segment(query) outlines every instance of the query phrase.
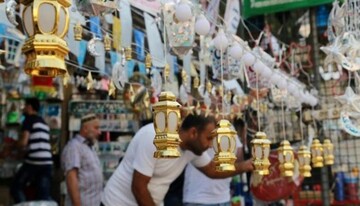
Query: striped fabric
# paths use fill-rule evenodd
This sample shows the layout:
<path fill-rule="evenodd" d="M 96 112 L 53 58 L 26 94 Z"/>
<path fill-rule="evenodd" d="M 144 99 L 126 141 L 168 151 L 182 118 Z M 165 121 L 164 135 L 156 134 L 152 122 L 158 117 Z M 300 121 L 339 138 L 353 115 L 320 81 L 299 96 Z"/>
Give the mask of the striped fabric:
<path fill-rule="evenodd" d="M 100 206 L 101 195 L 103 187 L 103 176 L 101 164 L 97 154 L 93 148 L 93 147 L 88 145 L 88 143 L 84 137 L 78 135 L 71 139 L 64 148 L 62 154 L 61 161 L 62 167 L 64 171 L 66 176 L 69 171 L 75 168 L 79 169 L 78 170 L 78 176 L 79 180 L 78 185 L 80 193 L 81 205 L 88 206 Z M 71 206 L 71 200 L 69 195 L 66 195 L 65 206 Z"/>
<path fill-rule="evenodd" d="M 53 164 L 52 157 L 49 131 L 50 131 L 49 127 L 45 122 L 40 116 L 33 115 L 26 118 L 23 124 L 23 130 L 28 131 L 30 135 L 28 143 L 28 151 L 25 160 L 26 163 L 38 165 L 49 165 Z"/>

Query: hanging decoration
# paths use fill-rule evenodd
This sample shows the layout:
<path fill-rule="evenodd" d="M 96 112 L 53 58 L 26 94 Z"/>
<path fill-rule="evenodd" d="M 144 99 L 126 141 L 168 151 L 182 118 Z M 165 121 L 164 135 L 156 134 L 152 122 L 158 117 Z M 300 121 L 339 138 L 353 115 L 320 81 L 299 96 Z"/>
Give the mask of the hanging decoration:
<path fill-rule="evenodd" d="M 126 49 L 125 47 L 125 59 L 128 61 L 132 59 L 132 48 L 131 47 L 127 47 Z"/>
<path fill-rule="evenodd" d="M 77 41 L 81 41 L 82 39 L 82 33 L 83 29 L 81 24 L 80 23 L 79 21 L 74 27 L 74 39 Z"/>
<path fill-rule="evenodd" d="M 100 56 L 100 53 L 97 52 L 96 45 L 97 42 L 101 42 L 101 39 L 97 37 L 94 35 L 92 39 L 88 42 L 87 47 L 88 52 L 93 56 L 95 57 Z"/>
<path fill-rule="evenodd" d="M 314 168 L 318 168 L 323 167 L 323 147 L 319 140 L 317 139 L 313 139 L 313 141 L 311 147 L 312 164 Z"/>
<path fill-rule="evenodd" d="M 87 90 L 89 90 L 93 88 L 94 82 L 92 75 L 92 74 L 93 73 L 89 72 L 86 78 Z"/>
<path fill-rule="evenodd" d="M 221 119 L 217 124 L 217 125 L 216 129 L 212 131 L 211 135 L 213 138 L 213 146 L 215 153 L 213 162 L 214 161 L 216 166 L 216 168 L 215 166 L 216 171 L 220 172 L 235 171 L 235 167 L 234 164 L 236 160 L 235 152 L 235 148 L 236 144 L 235 139 L 236 131 L 232 129 L 231 128 L 231 123 L 227 120 Z"/>
<path fill-rule="evenodd" d="M 110 0 L 106 1 L 98 0 L 77 0 L 75 1 L 76 7 L 80 13 L 81 13 L 85 16 L 99 16 L 103 15 L 107 13 L 112 13 L 117 7 L 115 6 L 119 4 L 118 3 L 117 0 Z"/>
<path fill-rule="evenodd" d="M 109 82 L 109 84 L 108 88 L 109 86 L 108 91 L 108 96 L 115 96 L 116 92 L 116 88 L 114 83 L 111 79 Z"/>
<path fill-rule="evenodd" d="M 289 141 L 285 140 L 283 140 L 280 144 L 279 148 L 278 149 L 278 154 L 279 162 L 280 162 L 279 166 L 281 173 L 283 176 L 292 177 L 294 174 L 294 158 L 293 149 L 291 146 Z"/>
<path fill-rule="evenodd" d="M 110 51 L 111 49 L 111 39 L 109 35 L 110 34 L 106 34 L 104 37 L 104 50 L 106 51 Z"/>
<path fill-rule="evenodd" d="M 15 25 L 13 26 L 18 26 L 18 22 L 16 20 L 16 8 L 18 4 L 17 3 L 15 0 L 9 0 L 7 1 L 6 2 L 6 7 L 5 9 L 7 18 L 11 24 Z"/>
<path fill-rule="evenodd" d="M 266 134 L 263 132 L 258 132 L 255 134 L 255 138 L 251 141 L 252 147 L 252 155 L 254 167 L 255 167 L 254 172 L 255 173 L 262 176 L 263 175 L 268 175 L 269 173 L 269 169 L 270 163 L 269 159 L 270 149 L 270 140 L 268 140 Z"/>
<path fill-rule="evenodd" d="M 325 165 L 333 165 L 334 163 L 334 146 L 330 140 L 331 139 L 325 139 L 323 144 L 323 148 L 324 160 Z"/>
<path fill-rule="evenodd" d="M 345 112 L 341 112 L 339 121 L 341 126 L 344 131 L 351 135 L 352 135 L 356 137 L 360 137 L 360 128 L 359 128 L 353 124 L 349 116 L 349 113 Z"/>
<path fill-rule="evenodd" d="M 297 157 L 298 155 L 299 165 L 299 171 L 301 176 L 306 177 L 311 177 L 311 168 L 310 164 L 311 160 L 311 153 L 305 145 L 301 145 L 298 152 Z"/>
<path fill-rule="evenodd" d="M 176 158 L 180 157 L 180 153 L 178 149 L 181 140 L 178 133 L 180 122 L 180 104 L 176 101 L 176 97 L 170 92 L 162 92 L 159 97 L 159 101 L 152 106 L 153 110 L 154 126 L 156 134 L 154 141 L 154 145 L 156 146 L 156 150 L 154 153 L 154 158 Z"/>
<path fill-rule="evenodd" d="M 150 53 L 147 53 L 145 60 L 145 65 L 147 69 L 151 68 L 152 64 L 152 60 L 151 55 Z"/>

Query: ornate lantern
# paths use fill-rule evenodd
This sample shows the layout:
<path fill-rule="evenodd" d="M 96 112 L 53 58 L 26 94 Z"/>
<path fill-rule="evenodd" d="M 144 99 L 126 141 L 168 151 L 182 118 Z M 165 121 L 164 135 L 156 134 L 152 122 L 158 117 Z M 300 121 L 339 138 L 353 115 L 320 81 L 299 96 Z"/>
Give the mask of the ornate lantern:
<path fill-rule="evenodd" d="M 159 97 L 159 101 L 153 105 L 153 112 L 154 124 L 156 135 L 154 140 L 154 144 L 158 150 L 154 154 L 154 158 L 175 158 L 180 157 L 180 152 L 178 151 L 178 147 L 181 141 L 178 134 L 178 131 L 180 123 L 180 104 L 176 100 L 175 95 L 170 92 L 162 92 Z"/>
<path fill-rule="evenodd" d="M 26 41 L 22 50 L 27 59 L 24 68 L 26 73 L 32 76 L 42 76 L 55 77 L 59 75 L 65 75 L 67 71 L 64 60 L 69 50 L 66 42 L 63 38 L 66 34 L 68 30 L 69 20 L 69 16 L 68 7 L 72 4 L 67 0 L 26 0 L 22 1 L 25 7 L 23 11 L 22 18 L 25 30 L 29 38 Z"/>
<path fill-rule="evenodd" d="M 289 141 L 285 140 L 281 142 L 279 147 L 278 150 L 278 157 L 280 164 L 279 163 L 279 168 L 281 172 L 282 175 L 288 177 L 292 177 L 294 174 L 293 169 L 294 171 L 294 158 L 293 149 L 291 146 Z"/>
<path fill-rule="evenodd" d="M 331 139 L 325 139 L 323 145 L 323 151 L 324 155 L 325 165 L 333 165 L 334 163 L 334 157 L 333 153 L 334 149 L 334 146 L 330 140 Z"/>
<path fill-rule="evenodd" d="M 311 146 L 311 150 L 312 162 L 314 168 L 324 167 L 323 166 L 323 157 L 322 155 L 323 151 L 323 147 L 318 139 L 314 139 Z"/>
<path fill-rule="evenodd" d="M 168 81 L 170 76 L 170 65 L 168 64 L 166 64 L 164 68 L 163 74 L 165 81 Z"/>
<path fill-rule="evenodd" d="M 266 134 L 263 132 L 258 132 L 255 134 L 255 138 L 251 141 L 252 147 L 252 153 L 253 163 L 255 168 L 254 172 L 259 175 L 266 175 L 270 174 L 268 169 L 270 165 L 269 157 L 270 151 L 270 140 L 268 140 Z"/>
<path fill-rule="evenodd" d="M 206 85 L 206 89 L 209 94 L 211 94 L 212 90 L 212 85 L 210 81 L 207 81 Z"/>
<path fill-rule="evenodd" d="M 109 35 L 107 33 L 104 37 L 104 50 L 106 51 L 110 51 L 111 49 L 111 39 Z"/>
<path fill-rule="evenodd" d="M 193 87 L 196 89 L 198 89 L 200 85 L 200 81 L 198 76 L 196 75 L 193 82 Z"/>
<path fill-rule="evenodd" d="M 82 33 L 83 29 L 81 24 L 79 23 L 77 23 L 74 27 L 74 39 L 77 41 L 81 41 L 82 39 Z"/>
<path fill-rule="evenodd" d="M 301 145 L 298 152 L 299 169 L 300 175 L 301 175 L 304 177 L 311 177 L 311 168 L 310 164 L 311 154 L 307 147 L 305 145 Z"/>
<path fill-rule="evenodd" d="M 132 48 L 130 47 L 126 48 L 125 49 L 125 57 L 127 61 L 131 60 L 132 58 Z"/>
<path fill-rule="evenodd" d="M 146 68 L 151 68 L 152 64 L 152 60 L 151 55 L 149 52 L 146 56 L 145 63 Z"/>
<path fill-rule="evenodd" d="M 212 131 L 211 135 L 214 139 L 213 140 L 213 147 L 215 152 L 214 161 L 216 165 L 216 171 L 222 172 L 231 171 L 235 171 L 235 167 L 234 164 L 236 160 L 235 151 L 235 139 L 236 131 L 232 129 L 231 128 L 231 123 L 227 120 L 222 119 L 224 120 L 220 120 L 217 124 L 217 128 L 216 129 Z"/>

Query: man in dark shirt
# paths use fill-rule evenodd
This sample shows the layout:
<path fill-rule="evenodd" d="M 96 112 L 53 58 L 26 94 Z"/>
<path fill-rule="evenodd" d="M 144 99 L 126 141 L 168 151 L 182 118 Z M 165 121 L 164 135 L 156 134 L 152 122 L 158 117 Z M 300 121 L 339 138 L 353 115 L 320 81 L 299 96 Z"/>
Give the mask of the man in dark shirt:
<path fill-rule="evenodd" d="M 27 201 L 26 197 L 23 191 L 26 186 L 26 184 L 32 181 L 36 187 L 36 200 L 51 200 L 50 193 L 51 188 L 50 183 L 51 183 L 52 157 L 49 132 L 49 127 L 38 113 L 40 106 L 39 100 L 35 98 L 28 98 L 25 102 L 24 112 L 25 118 L 22 124 L 22 132 L 18 144 L 19 149 L 26 151 L 25 161 L 15 176 L 13 184 L 11 188 L 11 193 L 15 203 Z"/>

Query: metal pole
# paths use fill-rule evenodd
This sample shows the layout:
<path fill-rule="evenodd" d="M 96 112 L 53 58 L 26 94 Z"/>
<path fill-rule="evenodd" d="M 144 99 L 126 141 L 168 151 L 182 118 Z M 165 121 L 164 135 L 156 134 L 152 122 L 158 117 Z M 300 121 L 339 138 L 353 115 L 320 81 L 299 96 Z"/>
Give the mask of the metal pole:
<path fill-rule="evenodd" d="M 310 10 L 311 25 L 312 43 L 313 50 L 314 64 L 314 70 L 315 68 L 314 77 L 314 81 L 313 86 L 314 84 L 318 91 L 320 91 L 320 81 L 321 81 L 319 73 L 320 59 L 319 53 L 319 49 L 318 34 L 316 24 L 316 9 L 317 8 L 313 7 Z M 328 173 L 328 168 L 325 166 L 321 168 L 321 183 L 322 205 L 324 206 L 330 206 L 330 193 Z M 318 134 L 320 142 L 322 142 L 325 136 Z"/>

